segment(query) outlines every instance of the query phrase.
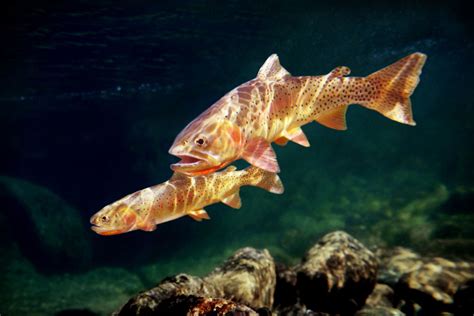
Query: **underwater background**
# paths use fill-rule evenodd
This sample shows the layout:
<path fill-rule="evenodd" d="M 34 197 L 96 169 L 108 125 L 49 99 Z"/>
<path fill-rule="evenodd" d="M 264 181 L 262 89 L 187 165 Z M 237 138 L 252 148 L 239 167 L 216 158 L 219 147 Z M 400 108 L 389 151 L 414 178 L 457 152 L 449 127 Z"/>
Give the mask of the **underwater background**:
<path fill-rule="evenodd" d="M 403 245 L 425 254 L 433 253 L 451 258 L 473 259 L 474 255 L 474 173 L 473 167 L 474 105 L 474 34 L 473 21 L 464 2 L 451 1 L 440 4 L 418 1 L 393 4 L 376 2 L 252 1 L 110 1 L 28 2 L 22 1 L 2 9 L 3 33 L 0 67 L 0 120 L 2 154 L 0 158 L 0 315 L 52 315 L 66 309 L 85 309 L 100 315 L 110 314 L 137 292 L 155 285 L 164 277 L 181 272 L 203 275 L 243 245 L 269 249 L 275 260 L 295 265 L 306 249 L 327 232 L 344 230 L 371 247 Z M 220 203 L 206 208 L 212 220 L 199 223 L 185 217 L 159 226 L 151 233 L 139 231 L 110 237 L 99 236 L 90 230 L 89 218 L 102 207 L 133 191 L 165 181 L 171 176 L 170 164 L 178 160 L 167 153 L 174 139 L 185 125 L 234 87 L 255 77 L 259 68 L 270 54 L 277 53 L 283 66 L 294 75 L 321 75 L 342 64 L 351 68 L 353 76 L 365 76 L 417 50 L 429 55 L 419 84 L 411 99 L 416 127 L 399 124 L 358 106 L 350 106 L 347 115 L 348 131 L 339 132 L 314 123 L 303 128 L 312 146 L 307 149 L 292 143 L 284 147 L 275 146 L 286 191 L 281 197 L 256 188 L 242 188 L 242 208 L 236 211 Z"/>

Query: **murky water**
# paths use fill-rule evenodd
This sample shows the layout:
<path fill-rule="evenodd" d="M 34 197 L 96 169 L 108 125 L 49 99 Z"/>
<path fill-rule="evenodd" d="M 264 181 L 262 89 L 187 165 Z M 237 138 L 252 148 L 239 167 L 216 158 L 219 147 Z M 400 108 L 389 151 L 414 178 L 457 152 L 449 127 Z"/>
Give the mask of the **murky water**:
<path fill-rule="evenodd" d="M 473 26 L 463 5 L 452 3 L 443 6 L 422 4 L 386 5 L 315 5 L 312 1 L 287 3 L 190 1 L 162 3 L 148 1 L 121 3 L 84 1 L 74 4 L 41 4 L 17 5 L 4 12 L 7 33 L 1 53 L 0 126 L 3 137 L 0 170 L 2 209 L 0 216 L 1 233 L 0 315 L 50 315 L 62 310 L 76 308 L 106 315 L 118 307 L 131 295 L 158 282 L 164 276 L 180 272 L 203 274 L 240 246 L 267 247 L 277 260 L 293 264 L 322 234 L 342 228 L 369 245 L 403 245 L 448 256 L 465 257 L 472 254 L 474 235 L 471 197 L 474 192 L 472 137 L 473 133 Z M 418 50 L 429 55 L 419 85 L 411 99 L 417 127 L 404 126 L 358 106 L 350 107 L 347 117 L 349 130 L 341 133 L 313 123 L 303 128 L 312 146 L 307 149 L 294 144 L 276 148 L 286 192 L 280 197 L 255 188 L 242 189 L 243 206 L 238 212 L 221 204 L 206 208 L 212 220 L 199 223 L 185 218 L 161 225 L 154 233 L 136 232 L 107 238 L 90 232 L 88 218 L 103 206 L 131 192 L 166 180 L 172 175 L 168 165 L 176 160 L 167 152 L 175 136 L 192 119 L 231 89 L 254 76 L 270 53 L 278 53 L 283 66 L 295 75 L 323 75 L 339 64 L 351 67 L 353 76 L 364 76 Z"/>

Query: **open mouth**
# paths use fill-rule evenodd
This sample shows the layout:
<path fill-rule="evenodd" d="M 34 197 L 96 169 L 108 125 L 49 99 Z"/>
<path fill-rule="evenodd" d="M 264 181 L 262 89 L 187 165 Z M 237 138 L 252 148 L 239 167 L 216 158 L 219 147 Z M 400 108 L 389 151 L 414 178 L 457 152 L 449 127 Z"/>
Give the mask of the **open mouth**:
<path fill-rule="evenodd" d="M 201 159 L 194 156 L 186 155 L 178 155 L 177 157 L 181 158 L 181 160 L 180 161 L 176 163 L 171 165 L 171 169 L 175 171 L 185 169 L 196 167 L 203 163 L 205 161 Z"/>
<path fill-rule="evenodd" d="M 175 164 L 186 165 L 195 164 L 203 160 L 194 156 L 186 155 L 179 155 L 181 156 L 177 156 L 182 159 L 177 163 Z"/>
<path fill-rule="evenodd" d="M 123 230 L 112 230 L 105 228 L 97 226 L 92 226 L 91 229 L 92 230 L 98 234 L 100 235 L 107 236 L 120 234 L 126 232 Z"/>

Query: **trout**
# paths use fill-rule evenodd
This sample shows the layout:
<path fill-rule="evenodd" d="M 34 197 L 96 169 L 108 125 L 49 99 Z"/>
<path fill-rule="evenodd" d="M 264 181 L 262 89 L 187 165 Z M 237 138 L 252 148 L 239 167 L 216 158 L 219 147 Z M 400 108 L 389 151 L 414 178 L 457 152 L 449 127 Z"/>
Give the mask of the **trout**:
<path fill-rule="evenodd" d="M 230 166 L 224 170 L 208 175 L 192 177 L 176 173 L 167 181 L 161 184 L 144 189 L 128 195 L 121 199 L 105 207 L 91 217 L 92 230 L 101 235 L 114 235 L 137 230 L 152 231 L 156 229 L 156 225 L 185 216 L 189 216 L 195 220 L 199 221 L 210 218 L 204 207 L 215 203 L 222 202 L 233 208 L 241 208 L 241 202 L 239 192 L 241 186 L 256 186 L 273 193 L 280 194 L 284 191 L 283 185 L 278 175 L 252 166 L 242 170 L 236 170 L 235 166 Z"/>
<path fill-rule="evenodd" d="M 380 113 L 390 119 L 404 124 L 415 125 L 413 118 L 410 98 L 419 81 L 419 77 L 427 56 L 420 53 L 414 53 L 366 77 L 347 77 L 350 73 L 350 68 L 343 66 L 333 69 L 330 73 L 320 76 L 291 76 L 289 72 L 281 66 L 277 54 L 271 55 L 259 70 L 257 77 L 233 89 L 185 127 L 176 138 L 169 152 L 182 160 L 170 166 L 172 170 L 189 175 L 201 175 L 210 173 L 220 169 L 238 159 L 242 158 L 250 164 L 271 172 L 279 172 L 280 169 L 271 142 L 284 146 L 289 140 L 306 147 L 310 145 L 301 128 L 305 124 L 315 121 L 327 127 L 339 130 L 347 130 L 345 117 L 348 105 L 357 104 Z"/>

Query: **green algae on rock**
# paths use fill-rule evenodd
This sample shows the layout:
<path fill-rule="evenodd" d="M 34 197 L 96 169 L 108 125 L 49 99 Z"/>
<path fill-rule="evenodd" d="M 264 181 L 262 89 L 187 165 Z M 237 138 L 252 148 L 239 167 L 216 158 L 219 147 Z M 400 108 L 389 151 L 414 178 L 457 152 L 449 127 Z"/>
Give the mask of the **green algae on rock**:
<path fill-rule="evenodd" d="M 14 220 L 21 224 L 21 228 L 8 226 L 3 228 L 10 231 L 11 236 L 17 241 L 22 251 L 38 267 L 45 271 L 59 270 L 74 267 L 82 267 L 89 263 L 92 255 L 89 234 L 83 225 L 83 221 L 79 212 L 60 197 L 46 188 L 37 185 L 24 180 L 8 177 L 0 176 L 0 197 L 4 202 L 3 206 L 7 213 L 10 221 Z"/>

